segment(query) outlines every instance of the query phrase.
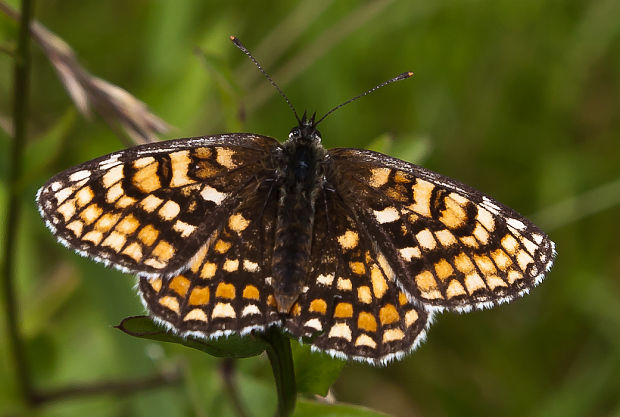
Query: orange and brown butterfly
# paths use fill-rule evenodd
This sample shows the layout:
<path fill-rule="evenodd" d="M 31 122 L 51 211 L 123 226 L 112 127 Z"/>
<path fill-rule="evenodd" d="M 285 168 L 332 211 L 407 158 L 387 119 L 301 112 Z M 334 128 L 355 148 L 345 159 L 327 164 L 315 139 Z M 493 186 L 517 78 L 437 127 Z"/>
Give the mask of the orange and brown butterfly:
<path fill-rule="evenodd" d="M 460 311 L 491 307 L 523 295 L 543 280 L 555 257 L 554 244 L 545 233 L 515 211 L 472 188 L 413 164 L 371 151 L 355 149 L 323 149 L 316 120 L 302 116 L 284 143 L 262 135 L 237 133 L 174 140 L 130 148 L 85 163 L 56 175 L 38 191 L 37 204 L 47 225 L 61 243 L 87 257 L 139 276 L 139 291 L 152 317 L 179 335 L 208 338 L 262 331 L 273 325 L 333 356 L 379 364 L 402 357 L 423 342 L 434 312 L 441 310 Z M 408 78 L 408 72 L 393 80 Z"/>

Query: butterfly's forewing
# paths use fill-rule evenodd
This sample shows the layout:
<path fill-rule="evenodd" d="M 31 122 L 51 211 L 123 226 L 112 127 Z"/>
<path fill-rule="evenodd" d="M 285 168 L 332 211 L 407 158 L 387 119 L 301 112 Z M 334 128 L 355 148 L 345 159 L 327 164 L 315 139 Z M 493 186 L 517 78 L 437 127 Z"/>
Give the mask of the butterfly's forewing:
<path fill-rule="evenodd" d="M 308 338 L 314 349 L 324 351 L 334 356 L 379 364 L 401 356 L 415 348 L 424 339 L 425 331 L 429 323 L 429 314 L 421 306 L 412 304 L 383 270 L 379 257 L 371 242 L 355 221 L 352 213 L 334 192 L 325 190 L 317 198 L 312 249 L 312 263 L 314 267 L 308 277 L 307 285 L 287 318 L 285 326 L 290 333 L 299 338 Z"/>
<path fill-rule="evenodd" d="M 261 329 L 280 320 L 277 312 L 272 290 L 269 281 L 271 274 L 271 262 L 277 206 L 277 200 L 268 183 L 242 193 L 239 206 L 232 209 L 227 217 L 205 242 L 193 259 L 190 268 L 172 279 L 157 279 L 141 278 L 139 286 L 142 297 L 152 316 L 170 327 L 176 332 L 184 335 L 192 334 L 206 339 L 229 333 L 246 333 L 252 330 Z"/>
<path fill-rule="evenodd" d="M 555 254 L 553 242 L 543 232 L 522 216 L 485 195 L 453 180 L 412 164 L 374 152 L 355 149 L 333 149 L 327 152 L 335 168 L 332 183 L 356 214 L 376 246 L 385 257 L 386 272 L 414 302 L 422 303 L 430 308 L 444 308 L 460 310 L 489 306 L 521 295 L 540 282 L 551 266 Z"/>
<path fill-rule="evenodd" d="M 81 254 L 128 272 L 154 276 L 172 276 L 187 266 L 188 261 L 210 237 L 215 229 L 238 203 L 241 192 L 256 183 L 256 177 L 266 175 L 270 168 L 271 150 L 280 144 L 273 139 L 251 134 L 231 134 L 215 136 L 176 140 L 140 146 L 114 153 L 85 163 L 58 174 L 39 190 L 37 201 L 42 216 L 59 241 Z"/>

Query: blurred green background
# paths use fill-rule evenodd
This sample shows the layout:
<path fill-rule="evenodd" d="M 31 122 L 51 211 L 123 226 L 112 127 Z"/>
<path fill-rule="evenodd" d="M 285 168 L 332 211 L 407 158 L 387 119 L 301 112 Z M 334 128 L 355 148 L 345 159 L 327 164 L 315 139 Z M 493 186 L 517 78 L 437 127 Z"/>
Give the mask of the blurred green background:
<path fill-rule="evenodd" d="M 414 71 L 414 78 L 389 87 L 344 108 L 321 125 L 325 147 L 346 146 L 375 149 L 420 164 L 478 188 L 533 219 L 557 243 L 558 259 L 547 279 L 527 297 L 491 310 L 438 316 L 421 348 L 404 360 L 379 369 L 359 364 L 347 365 L 331 391 L 338 401 L 360 404 L 397 416 L 620 416 L 620 3 L 616 0 L 556 0 L 326 1 L 272 2 L 111 0 L 100 2 L 48 0 L 35 2 L 35 18 L 71 45 L 88 71 L 129 91 L 173 127 L 165 139 L 234 131 L 249 131 L 284 139 L 295 120 L 283 101 L 227 37 L 233 33 L 242 40 L 285 91 L 299 111 L 323 111 L 403 71 Z M 121 397 L 109 395 L 54 402 L 31 413 L 42 416 L 235 416 L 225 394 L 218 360 L 190 350 L 129 337 L 111 327 L 127 316 L 144 313 L 133 287 L 135 279 L 84 259 L 57 244 L 40 219 L 33 202 L 36 191 L 53 173 L 126 146 L 98 115 L 89 120 L 79 115 L 43 51 L 33 43 L 32 82 L 16 273 L 20 321 L 35 386 L 45 387 L 148 375 L 183 363 L 187 372 L 180 384 Z M 237 361 L 235 374 L 245 403 L 256 416 L 270 415 L 275 407 L 275 389 L 267 359 L 263 356 Z M 0 53 L 0 222 L 4 231 L 12 82 L 12 57 Z M 19 397 L 3 319 L 0 323 L 0 416 L 29 415 Z M 8 51 L 16 44 L 16 23 L 0 13 L 0 44 Z"/>

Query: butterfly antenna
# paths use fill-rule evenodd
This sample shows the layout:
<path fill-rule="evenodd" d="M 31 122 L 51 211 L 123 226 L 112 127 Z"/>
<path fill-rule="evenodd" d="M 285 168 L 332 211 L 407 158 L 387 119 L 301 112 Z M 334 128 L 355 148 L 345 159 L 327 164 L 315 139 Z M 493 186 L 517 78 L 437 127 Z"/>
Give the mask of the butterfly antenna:
<path fill-rule="evenodd" d="M 397 76 L 378 85 L 363 93 L 350 99 L 343 103 L 333 108 L 329 111 L 314 124 L 314 126 L 318 125 L 322 121 L 328 116 L 335 111 L 344 106 L 377 90 L 391 83 L 409 78 L 413 76 L 413 72 L 406 72 Z"/>
<path fill-rule="evenodd" d="M 294 107 L 284 92 L 280 88 L 266 71 L 262 67 L 259 63 L 253 56 L 247 48 L 243 45 L 239 39 L 234 36 L 230 36 L 230 39 L 234 44 L 237 47 L 244 53 L 245 53 L 254 64 L 267 79 L 284 99 L 290 108 L 293 112 L 299 124 L 301 124 L 301 121 Z"/>

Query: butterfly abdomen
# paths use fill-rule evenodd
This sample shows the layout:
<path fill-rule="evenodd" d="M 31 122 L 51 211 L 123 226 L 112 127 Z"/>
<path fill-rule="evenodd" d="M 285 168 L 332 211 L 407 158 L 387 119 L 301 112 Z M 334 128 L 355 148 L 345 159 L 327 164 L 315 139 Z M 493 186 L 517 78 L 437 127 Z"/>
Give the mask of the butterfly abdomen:
<path fill-rule="evenodd" d="M 316 200 L 321 184 L 320 162 L 324 156 L 324 150 L 318 143 L 308 142 L 289 141 L 284 146 L 284 152 L 280 162 L 281 181 L 272 269 L 274 282 L 274 290 L 279 312 L 288 312 L 298 297 L 310 271 L 310 259 Z"/>

